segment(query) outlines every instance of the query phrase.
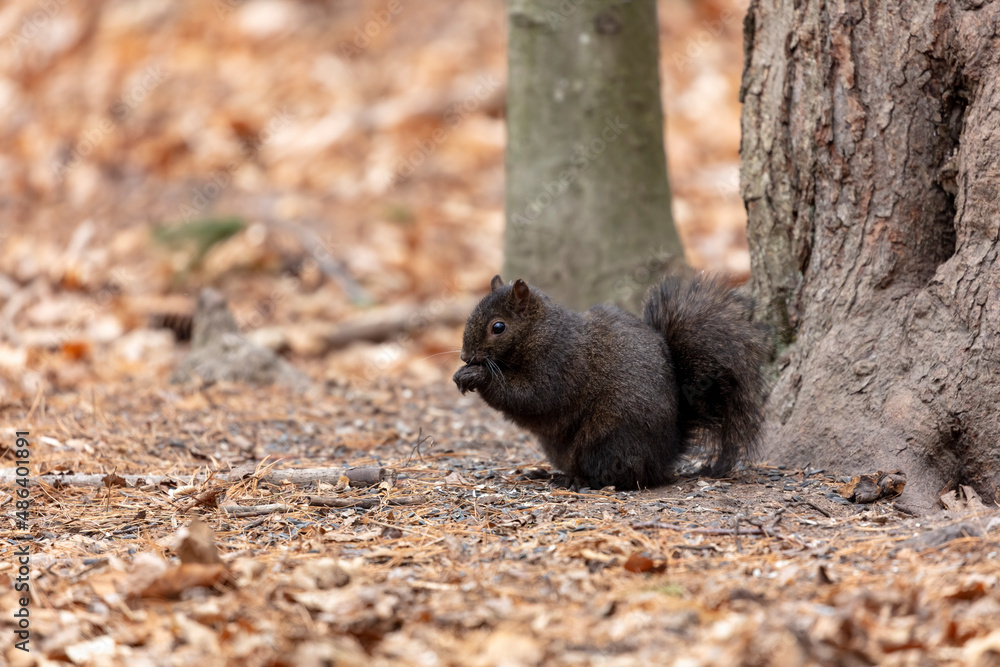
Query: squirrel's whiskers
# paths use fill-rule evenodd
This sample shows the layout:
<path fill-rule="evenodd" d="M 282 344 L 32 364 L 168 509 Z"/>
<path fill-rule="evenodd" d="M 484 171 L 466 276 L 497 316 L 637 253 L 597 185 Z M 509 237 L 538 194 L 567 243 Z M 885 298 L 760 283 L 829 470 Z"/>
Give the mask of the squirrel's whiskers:
<path fill-rule="evenodd" d="M 459 355 L 461 351 L 459 348 L 455 350 L 449 350 L 429 355 L 426 356 L 420 359 L 421 361 L 429 359 L 438 356 L 447 354 L 450 355 Z"/>

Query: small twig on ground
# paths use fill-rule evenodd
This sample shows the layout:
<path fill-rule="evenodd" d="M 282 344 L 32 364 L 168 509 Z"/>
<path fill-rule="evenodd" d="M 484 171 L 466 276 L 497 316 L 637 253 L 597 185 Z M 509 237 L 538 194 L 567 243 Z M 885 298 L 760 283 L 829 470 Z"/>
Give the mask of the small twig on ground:
<path fill-rule="evenodd" d="M 218 505 L 218 497 L 225 493 L 226 489 L 218 486 L 215 486 L 191 497 L 190 502 L 180 508 L 180 512 L 185 512 L 197 506 L 214 507 Z"/>
<path fill-rule="evenodd" d="M 319 496 L 308 496 L 308 505 L 318 507 L 348 508 L 353 507 L 368 509 L 380 506 L 384 499 L 385 504 L 398 506 L 403 505 L 416 505 L 428 502 L 428 497 L 421 495 L 385 499 L 377 498 L 343 498 Z"/>
<path fill-rule="evenodd" d="M 342 476 L 346 476 L 353 487 L 373 486 L 387 480 L 395 483 L 396 473 L 395 469 L 376 466 L 367 466 L 355 468 L 328 468 L 293 470 L 284 469 L 270 470 L 258 479 L 272 483 L 286 482 L 295 485 L 305 485 L 321 482 L 336 484 Z M 155 485 L 165 482 L 175 482 L 185 484 L 202 484 L 213 476 L 222 481 L 235 482 L 253 473 L 237 468 L 231 474 L 219 473 L 208 473 L 185 478 L 175 475 L 122 475 L 116 477 L 125 481 L 131 488 L 140 485 Z M 98 486 L 106 485 L 105 479 L 108 475 L 98 474 L 47 474 L 31 478 L 28 483 L 44 483 L 49 485 Z M 8 469 L 0 472 L 0 483 L 12 483 L 15 478 L 15 469 Z"/>
<path fill-rule="evenodd" d="M 434 440 L 432 436 L 422 436 L 422 427 L 419 427 L 417 439 L 404 465 L 410 465 L 415 452 L 419 461 L 423 462 L 423 457 L 420 448 L 428 440 L 433 444 Z"/>
<path fill-rule="evenodd" d="M 39 383 L 34 400 L 24 420 L 25 423 L 30 422 L 36 410 L 43 400 L 47 382 L 44 380 Z M 43 412 L 44 414 L 44 407 Z"/>
<path fill-rule="evenodd" d="M 285 482 L 299 486 L 308 485 L 314 483 L 328 483 L 335 486 L 342 477 L 346 477 L 352 487 L 375 486 L 384 481 L 389 481 L 391 485 L 395 484 L 397 473 L 394 469 L 377 466 L 363 466 L 361 467 L 340 468 L 288 469 L 271 469 L 257 478 L 261 481 L 278 484 Z M 226 477 L 232 481 L 247 477 L 256 475 L 256 468 L 253 464 L 236 468 Z"/>
<path fill-rule="evenodd" d="M 832 516 L 829 512 L 824 509 L 816 504 L 810 501 L 803 501 L 799 504 L 803 504 L 813 509 L 828 518 Z"/>
<path fill-rule="evenodd" d="M 723 551 L 717 545 L 713 544 L 690 545 L 682 544 L 677 544 L 679 545 L 674 545 L 670 548 L 676 549 L 691 550 L 709 550 L 719 552 Z"/>
<path fill-rule="evenodd" d="M 769 537 L 774 533 L 774 529 L 785 511 L 785 508 L 779 508 L 765 525 L 765 519 L 761 517 L 752 517 L 747 520 L 749 524 L 759 527 L 764 535 Z"/>
<path fill-rule="evenodd" d="M 506 502 L 509 498 L 501 494 L 493 493 L 495 494 L 482 494 L 469 498 L 474 504 L 494 504 Z"/>
<path fill-rule="evenodd" d="M 270 518 L 270 514 L 268 514 L 252 521 L 247 524 L 243 526 L 242 530 L 245 531 L 255 528 L 267 522 Z"/>
<path fill-rule="evenodd" d="M 636 529 L 652 528 L 653 529 L 664 529 L 697 534 L 727 536 L 731 536 L 735 535 L 737 529 L 731 528 L 690 528 L 675 524 L 653 521 L 649 522 L 635 523 L 632 527 Z M 754 526 L 755 527 L 738 529 L 740 535 L 757 535 L 762 534 L 762 530 L 758 527 Z"/>
<path fill-rule="evenodd" d="M 303 509 L 302 506 L 278 503 L 273 504 L 243 506 L 241 505 L 228 505 L 221 508 L 225 513 L 240 517 L 267 515 L 286 512 L 291 512 Z"/>

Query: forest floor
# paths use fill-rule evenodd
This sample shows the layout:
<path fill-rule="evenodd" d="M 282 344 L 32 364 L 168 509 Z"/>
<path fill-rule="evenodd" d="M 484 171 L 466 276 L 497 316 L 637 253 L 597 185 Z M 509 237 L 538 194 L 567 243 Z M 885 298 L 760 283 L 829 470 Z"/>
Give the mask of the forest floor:
<path fill-rule="evenodd" d="M 950 498 L 939 515 L 916 517 L 887 499 L 861 505 L 839 493 L 849 477 L 876 471 L 785 470 L 761 464 L 725 480 L 689 480 L 643 492 L 555 489 L 544 478 L 549 467 L 531 439 L 452 384 L 464 317 L 500 266 L 503 226 L 505 4 L 497 0 L 413 4 L 364 1 L 237 0 L 60 3 L 12 0 L 0 8 L 0 637 L 0 663 L 15 665 L 631 664 L 730 665 L 998 664 L 1000 648 L 1000 520 L 974 498 Z M 745 279 L 749 270 L 738 181 L 742 0 L 660 0 L 661 70 L 675 216 L 691 264 Z M 226 382 L 169 382 L 185 355 L 195 297 L 207 285 L 226 294 L 245 337 L 282 354 L 310 378 L 308 389 L 255 388 Z M 280 482 L 278 470 L 331 472 L 319 483 Z M 21 607 L 28 610 L 29 653 L 16 648 Z M 380 473 L 376 485 L 348 481 L 358 470 Z M 29 460 L 25 487 L 16 478 L 20 460 Z"/>
<path fill-rule="evenodd" d="M 40 400 L 30 418 L 31 467 L 40 474 L 112 473 L 145 477 L 131 486 L 63 484 L 50 477 L 31 489 L 31 654 L 13 649 L 13 617 L 19 595 L 7 584 L 0 591 L 5 657 L 11 665 L 43 664 L 478 665 L 604 664 L 749 665 L 993 664 L 1000 651 L 1000 519 L 996 511 L 958 501 L 935 517 L 911 517 L 885 501 L 860 506 L 840 498 L 840 481 L 823 471 L 754 467 L 726 480 L 690 480 L 643 492 L 557 489 L 539 476 L 547 464 L 532 441 L 481 403 L 440 382 L 418 388 L 395 384 L 361 390 L 330 382 L 302 394 L 225 385 L 160 388 L 136 380 L 100 397 L 68 392 Z M 327 483 L 300 485 L 262 479 L 268 468 L 333 470 L 345 465 L 393 469 L 379 487 Z M 12 549 L 20 533 L 6 529 L 0 579 L 15 579 Z M 310 506 L 311 496 L 334 497 L 343 507 Z M 9 518 L 15 514 L 9 485 L 1 502 Z"/>

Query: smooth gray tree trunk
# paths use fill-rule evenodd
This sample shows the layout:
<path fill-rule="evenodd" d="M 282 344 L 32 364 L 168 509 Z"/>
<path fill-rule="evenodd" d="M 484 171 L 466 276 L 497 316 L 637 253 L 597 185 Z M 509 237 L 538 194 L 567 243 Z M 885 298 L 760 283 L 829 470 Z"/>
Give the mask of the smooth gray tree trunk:
<path fill-rule="evenodd" d="M 509 75 L 507 113 L 505 280 L 522 278 L 547 290 L 556 300 L 581 310 L 604 300 L 634 305 L 667 263 L 683 262 L 682 249 L 673 222 L 664 148 L 658 64 L 658 31 L 655 1 L 563 0 L 511 0 L 509 8 Z"/>
<path fill-rule="evenodd" d="M 901 502 L 932 510 L 940 493 L 964 483 L 973 487 L 989 502 L 1000 502 L 1000 264 L 997 250 L 1000 220 L 1000 53 L 996 38 L 1000 5 L 979 0 L 883 2 L 804 0 L 753 0 L 745 24 L 746 61 L 743 82 L 742 192 L 748 212 L 753 281 L 761 316 L 775 327 L 781 346 L 764 456 L 772 461 L 816 466 L 848 473 L 901 469 L 910 477 Z"/>

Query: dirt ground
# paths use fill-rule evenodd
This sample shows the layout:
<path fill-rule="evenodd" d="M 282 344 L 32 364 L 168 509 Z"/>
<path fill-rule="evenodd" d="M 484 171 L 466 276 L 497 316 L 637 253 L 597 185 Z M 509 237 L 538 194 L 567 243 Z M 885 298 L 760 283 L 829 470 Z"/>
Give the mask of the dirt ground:
<path fill-rule="evenodd" d="M 501 262 L 503 176 L 504 4 L 498 1 L 409 4 L 280 0 L 68 3 L 15 0 L 0 7 L 0 632 L 0 663 L 14 665 L 382 665 L 672 664 L 677 665 L 1000 665 L 1000 518 L 974 497 L 951 497 L 936 516 L 914 516 L 888 498 L 865 504 L 845 500 L 839 492 L 851 476 L 875 470 L 783 470 L 760 463 L 726 480 L 689 480 L 643 492 L 556 489 L 544 478 L 550 470 L 534 441 L 452 384 L 464 317 Z M 742 3 L 660 0 L 668 152 L 677 221 L 692 265 L 745 278 L 749 269 L 737 183 Z M 207 285 L 226 295 L 245 338 L 278 353 L 308 378 L 295 390 L 220 381 L 169 381 L 187 354 L 195 297 Z M 311 481 L 280 479 L 288 471 L 318 470 Z"/>
<path fill-rule="evenodd" d="M 47 398 L 33 410 L 30 440 L 38 473 L 89 472 L 168 476 L 166 480 L 134 487 L 45 484 L 32 488 L 31 654 L 4 646 L 10 664 L 323 664 L 531 665 L 550 664 L 804 665 L 925 664 L 992 665 L 1000 651 L 999 525 L 996 512 L 962 505 L 928 518 L 909 517 L 885 501 L 860 506 L 843 500 L 828 472 L 754 467 L 729 480 L 694 480 L 644 492 L 566 491 L 537 478 L 546 465 L 534 443 L 471 396 L 464 397 L 444 382 L 415 388 L 393 383 L 363 391 L 330 381 L 303 395 L 222 385 L 162 389 L 136 380 L 99 399 L 71 392 Z M 393 468 L 398 478 L 379 487 L 303 486 L 247 479 L 204 479 L 206 471 L 241 467 L 246 475 L 259 466 L 299 469 L 375 466 Z M 184 554 L 180 532 L 197 518 L 214 534 L 221 564 Z M 313 495 L 371 501 L 369 507 L 309 507 Z M 17 592 L 4 585 L 0 605 L 16 610 Z M 5 556 L 0 577 L 14 580 L 15 565 Z M 4 614 L 5 636 L 13 632 L 11 614 Z M 264 511 L 239 516 L 236 505 Z M 6 528 L 8 554 L 17 533 Z M 10 493 L 2 504 L 12 514 Z"/>

